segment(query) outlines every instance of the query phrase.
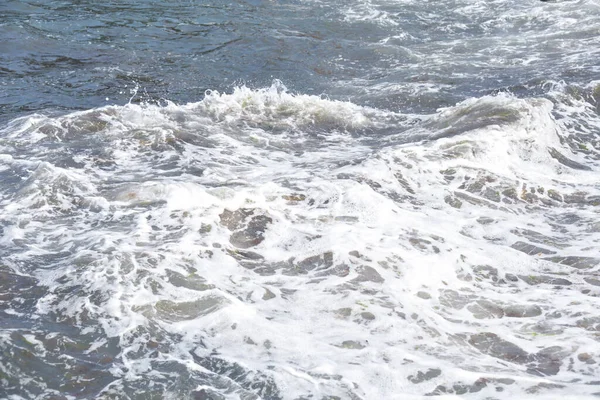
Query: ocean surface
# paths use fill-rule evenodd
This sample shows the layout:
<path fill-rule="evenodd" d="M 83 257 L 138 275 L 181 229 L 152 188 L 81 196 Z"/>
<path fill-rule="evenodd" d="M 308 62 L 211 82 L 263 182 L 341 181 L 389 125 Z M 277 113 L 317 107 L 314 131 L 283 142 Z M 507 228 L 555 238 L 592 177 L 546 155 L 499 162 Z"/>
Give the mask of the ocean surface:
<path fill-rule="evenodd" d="M 600 1 L 596 0 L 205 0 L 0 0 L 0 399 L 386 400 L 391 399 L 591 399 L 600 397 Z"/>

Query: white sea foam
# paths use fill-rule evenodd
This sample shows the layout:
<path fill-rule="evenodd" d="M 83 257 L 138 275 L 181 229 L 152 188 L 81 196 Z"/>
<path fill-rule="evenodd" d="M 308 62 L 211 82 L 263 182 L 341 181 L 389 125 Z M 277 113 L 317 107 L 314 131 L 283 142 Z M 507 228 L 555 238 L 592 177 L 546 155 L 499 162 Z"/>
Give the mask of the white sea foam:
<path fill-rule="evenodd" d="M 109 372 L 116 378 L 103 393 L 120 393 L 148 376 L 158 385 L 178 371 L 187 373 L 194 389 L 212 390 L 234 399 L 255 393 L 264 398 L 325 397 L 407 399 L 435 393 L 446 399 L 468 393 L 474 398 L 586 398 L 596 391 L 591 383 L 598 374 L 597 338 L 598 287 L 591 284 L 598 274 L 597 164 L 564 144 L 568 116 L 562 104 L 557 107 L 565 118 L 557 121 L 553 103 L 543 99 L 521 99 L 506 95 L 470 99 L 403 127 L 402 115 L 313 96 L 289 94 L 278 84 L 263 90 L 237 89 L 231 94 L 208 93 L 203 101 L 186 105 L 110 107 L 53 118 L 36 116 L 11 123 L 3 133 L 3 150 L 24 142 L 39 145 L 23 159 L 15 152 L 0 157 L 3 165 L 21 165 L 22 183 L 13 194 L 4 191 L 0 216 L 5 223 L 3 243 L 22 246 L 3 261 L 11 268 L 33 276 L 48 289 L 36 303 L 37 316 L 79 328 L 89 354 L 108 351 L 110 339 L 119 343 Z M 400 133 L 386 138 L 382 147 L 371 146 L 372 136 L 395 125 Z M 71 147 L 79 151 L 70 167 L 66 162 Z M 38 348 L 39 336 L 27 339 Z"/>
<path fill-rule="evenodd" d="M 393 27 L 394 26 L 398 26 L 399 24 L 390 13 L 381 10 L 378 5 L 369 0 L 366 0 L 352 5 L 344 11 L 346 21 L 353 23 L 360 22 L 375 22 L 383 26 Z"/>

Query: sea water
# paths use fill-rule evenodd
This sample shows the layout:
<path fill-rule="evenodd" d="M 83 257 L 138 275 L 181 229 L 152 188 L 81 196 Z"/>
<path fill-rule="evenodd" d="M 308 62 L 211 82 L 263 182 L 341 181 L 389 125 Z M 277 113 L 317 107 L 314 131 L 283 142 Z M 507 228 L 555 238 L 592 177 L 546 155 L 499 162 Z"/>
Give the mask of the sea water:
<path fill-rule="evenodd" d="M 424 397 L 482 399 L 590 399 L 600 396 L 600 6 L 597 0 L 541 1 L 492 0 L 392 0 L 78 1 L 4 0 L 0 8 L 0 399 L 317 399 L 419 399 Z"/>

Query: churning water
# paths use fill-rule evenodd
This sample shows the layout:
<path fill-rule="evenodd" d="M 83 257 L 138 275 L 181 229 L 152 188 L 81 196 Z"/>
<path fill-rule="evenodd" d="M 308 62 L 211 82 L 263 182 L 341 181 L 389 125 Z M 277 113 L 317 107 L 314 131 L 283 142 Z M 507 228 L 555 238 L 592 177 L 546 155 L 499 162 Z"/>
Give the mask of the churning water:
<path fill-rule="evenodd" d="M 162 0 L 2 0 L 0 7 L 0 399 L 115 399 L 292 400 L 461 398 L 476 399 L 586 399 L 600 396 L 600 4 L 597 0 L 543 2 L 531 0 L 234 0 L 230 1 Z"/>

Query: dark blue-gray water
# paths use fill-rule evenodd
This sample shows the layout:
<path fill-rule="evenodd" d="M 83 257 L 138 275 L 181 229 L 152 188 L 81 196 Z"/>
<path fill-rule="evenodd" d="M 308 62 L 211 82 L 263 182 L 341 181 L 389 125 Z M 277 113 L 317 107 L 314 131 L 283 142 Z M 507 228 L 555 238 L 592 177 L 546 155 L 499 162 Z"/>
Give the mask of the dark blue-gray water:
<path fill-rule="evenodd" d="M 600 3 L 596 0 L 547 1 L 477 0 L 414 1 L 410 0 L 86 1 L 0 0 L 0 399 L 365 399 L 474 398 L 591 399 L 600 395 L 600 183 Z"/>
<path fill-rule="evenodd" d="M 118 1 L 101 3 L 88 1 L 7 1 L 0 3 L 2 106 L 3 119 L 19 114 L 51 109 L 64 110 L 83 109 L 129 102 L 132 88 L 139 88 L 133 101 L 199 101 L 207 89 L 225 91 L 242 84 L 258 88 L 270 85 L 273 79 L 280 79 L 293 91 L 310 94 L 322 94 L 403 111 L 407 109 L 430 112 L 441 106 L 448 106 L 469 96 L 482 95 L 498 90 L 518 90 L 525 85 L 534 90 L 548 80 L 587 84 L 598 77 L 598 5 L 593 2 L 558 2 L 554 3 L 497 1 L 489 2 L 458 1 L 435 4 L 401 1 L 373 2 L 263 1 L 206 2 L 186 1 Z M 439 87 L 442 93 L 414 97 L 408 89 L 420 85 Z"/>

